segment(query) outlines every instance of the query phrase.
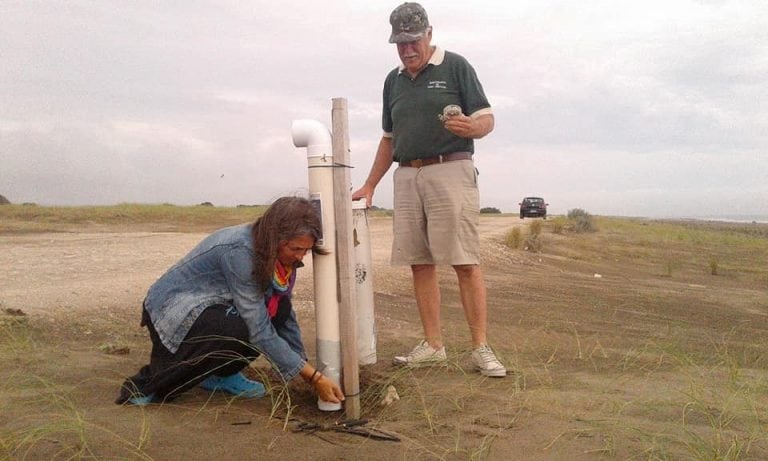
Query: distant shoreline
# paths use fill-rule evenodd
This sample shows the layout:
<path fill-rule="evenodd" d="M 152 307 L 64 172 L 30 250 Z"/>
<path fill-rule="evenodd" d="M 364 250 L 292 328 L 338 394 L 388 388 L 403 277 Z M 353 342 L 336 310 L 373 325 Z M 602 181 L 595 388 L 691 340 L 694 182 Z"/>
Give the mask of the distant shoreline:
<path fill-rule="evenodd" d="M 712 221 L 730 223 L 743 223 L 748 224 L 752 223 L 761 224 L 768 224 L 768 216 L 762 215 L 756 215 L 752 216 L 748 215 L 736 215 L 732 216 L 713 216 L 670 218 L 667 219 L 679 219 L 684 220 L 705 221 L 710 222 Z"/>

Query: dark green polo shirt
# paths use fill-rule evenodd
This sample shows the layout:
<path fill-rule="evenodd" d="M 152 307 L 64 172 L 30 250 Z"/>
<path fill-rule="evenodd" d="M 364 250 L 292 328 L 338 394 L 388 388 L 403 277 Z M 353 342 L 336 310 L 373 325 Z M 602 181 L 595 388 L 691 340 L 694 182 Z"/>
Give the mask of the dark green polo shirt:
<path fill-rule="evenodd" d="M 485 109 L 490 113 L 490 105 L 474 70 L 465 58 L 457 54 L 436 48 L 428 65 L 415 79 L 411 79 L 407 72 L 398 67 L 389 73 L 384 83 L 382 126 L 385 133 L 392 133 L 393 141 L 393 156 L 396 161 L 419 159 L 454 152 L 474 152 L 473 140 L 456 136 L 446 129 L 439 118 L 445 106 L 451 104 L 459 105 L 466 116 Z"/>

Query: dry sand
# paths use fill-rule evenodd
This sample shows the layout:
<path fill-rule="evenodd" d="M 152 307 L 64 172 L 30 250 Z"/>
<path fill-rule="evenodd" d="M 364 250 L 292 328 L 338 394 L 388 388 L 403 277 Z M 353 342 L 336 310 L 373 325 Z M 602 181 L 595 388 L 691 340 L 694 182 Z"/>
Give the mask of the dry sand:
<path fill-rule="evenodd" d="M 685 433 L 713 434 L 711 414 L 704 407 L 718 401 L 705 386 L 722 386 L 722 395 L 732 390 L 734 368 L 703 357 L 701 351 L 730 347 L 743 356 L 737 372 L 750 377 L 754 408 L 766 409 L 766 373 L 763 367 L 766 348 L 754 342 L 764 342 L 768 301 L 765 289 L 740 279 L 691 273 L 667 277 L 633 259 L 607 260 L 563 252 L 538 254 L 509 249 L 502 244 L 503 235 L 513 227 L 526 225 L 515 216 L 482 218 L 483 262 L 489 293 L 489 339 L 512 373 L 505 379 L 485 379 L 471 370 L 469 338 L 452 270 L 441 268 L 443 329 L 451 364 L 448 368 L 406 371 L 393 367 L 390 357 L 408 350 L 422 337 L 408 271 L 388 265 L 391 219 L 371 219 L 379 363 L 361 369 L 363 412 L 372 425 L 401 435 L 401 442 L 376 441 L 337 432 L 293 433 L 290 429 L 296 420 L 331 423 L 342 415 L 319 413 L 310 390 L 302 383 L 290 384 L 290 417 L 280 388 L 274 381 L 271 396 L 260 400 L 234 400 L 200 390 L 191 391 L 171 403 L 140 408 L 113 405 L 120 381 L 146 362 L 149 352 L 146 331 L 138 326 L 141 301 L 150 284 L 203 237 L 203 233 L 94 232 L 0 235 L 0 309 L 26 313 L 18 322 L 5 315 L 2 327 L 9 337 L 0 374 L 0 442 L 0 459 L 6 454 L 13 459 L 78 459 L 233 460 L 270 459 L 295 460 L 420 459 L 614 459 L 677 458 L 691 453 Z M 311 356 L 314 352 L 314 326 L 310 266 L 299 277 L 295 303 Z M 749 427 L 724 427 L 724 443 L 748 440 Z M 768 455 L 764 436 L 751 443 L 747 458 L 758 459 Z M 387 386 L 395 386 L 401 399 L 383 408 L 379 403 Z M 22 451 L 7 452 L 32 428 L 40 429 Z M 549 244 L 562 250 L 566 237 L 550 235 Z M 257 361 L 255 371 L 267 373 L 267 364 Z M 717 412 L 735 411 L 724 404 Z"/>

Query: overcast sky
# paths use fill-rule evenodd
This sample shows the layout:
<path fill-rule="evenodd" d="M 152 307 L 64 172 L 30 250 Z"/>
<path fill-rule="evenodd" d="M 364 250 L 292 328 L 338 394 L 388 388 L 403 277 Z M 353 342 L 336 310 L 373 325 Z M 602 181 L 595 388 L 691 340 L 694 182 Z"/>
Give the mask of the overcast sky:
<path fill-rule="evenodd" d="M 348 99 L 354 187 L 366 178 L 380 135 L 381 90 L 385 74 L 399 63 L 394 45 L 388 44 L 389 14 L 399 1 L 107 1 L 0 0 L 0 193 L 15 203 L 30 202 L 46 205 L 114 204 L 123 202 L 227 205 L 268 203 L 281 195 L 307 191 L 306 152 L 293 146 L 290 130 L 293 119 L 316 119 L 329 126 L 332 97 Z M 764 0 L 569 0 L 431 1 L 422 1 L 434 26 L 433 43 L 465 56 L 475 68 L 494 109 L 497 129 L 475 145 L 482 205 L 514 213 L 523 195 L 544 196 L 554 214 L 581 207 L 593 214 L 660 217 L 723 215 L 768 215 L 768 2 Z M 377 189 L 373 204 L 392 207 L 392 169 Z"/>

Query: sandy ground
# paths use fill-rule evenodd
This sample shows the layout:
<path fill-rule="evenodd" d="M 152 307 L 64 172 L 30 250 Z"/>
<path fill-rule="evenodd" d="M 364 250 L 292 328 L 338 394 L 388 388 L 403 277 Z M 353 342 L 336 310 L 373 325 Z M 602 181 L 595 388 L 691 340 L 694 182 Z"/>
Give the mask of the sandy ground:
<path fill-rule="evenodd" d="M 450 367 L 409 371 L 392 366 L 391 357 L 408 350 L 422 337 L 407 269 L 389 267 L 390 219 L 371 219 L 379 363 L 361 369 L 363 413 L 371 425 L 400 435 L 401 442 L 380 441 L 329 431 L 307 434 L 290 431 L 296 421 L 331 423 L 343 415 L 318 412 L 311 391 L 302 383 L 292 383 L 288 394 L 274 381 L 269 396 L 259 400 L 237 400 L 195 389 L 169 404 L 138 408 L 113 405 L 120 381 L 147 361 L 149 341 L 139 324 L 140 304 L 149 285 L 205 235 L 201 233 L 94 232 L 0 235 L 0 308 L 27 314 L 0 324 L 8 337 L 0 379 L 0 427 L 4 427 L 0 456 L 23 436 L 31 439 L 23 451 L 5 452 L 13 459 L 214 459 L 231 460 L 264 459 L 330 460 L 383 459 L 674 459 L 691 453 L 686 433 L 712 434 L 712 414 L 705 409 L 719 402 L 707 386 L 722 383 L 723 396 L 733 385 L 733 369 L 707 358 L 700 352 L 729 348 L 739 353 L 739 376 L 750 376 L 754 408 L 766 408 L 765 346 L 755 341 L 765 337 L 768 313 L 766 288 L 741 279 L 694 273 L 665 277 L 636 260 L 606 260 L 509 250 L 500 241 L 512 227 L 526 225 L 514 216 L 482 219 L 483 259 L 489 294 L 489 340 L 512 373 L 505 379 L 485 379 L 471 370 L 469 338 L 452 270 L 441 269 L 444 334 L 450 359 Z M 315 352 L 310 264 L 299 277 L 295 304 L 311 356 Z M 751 437 L 746 425 L 720 428 L 722 439 L 750 445 L 744 459 L 768 456 L 765 438 Z M 380 405 L 383 393 L 392 384 L 401 398 L 389 406 Z M 267 364 L 257 361 L 253 371 L 269 377 Z M 553 247 L 564 237 L 551 235 Z M 697 384 L 708 383 L 697 395 Z M 764 430 L 764 418 L 755 426 Z M 727 351 L 715 357 L 731 357 Z"/>

